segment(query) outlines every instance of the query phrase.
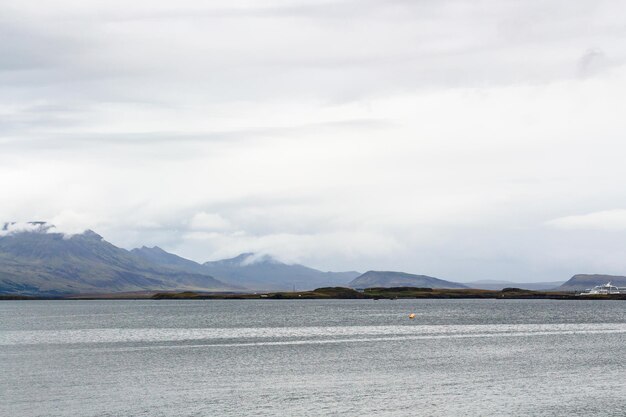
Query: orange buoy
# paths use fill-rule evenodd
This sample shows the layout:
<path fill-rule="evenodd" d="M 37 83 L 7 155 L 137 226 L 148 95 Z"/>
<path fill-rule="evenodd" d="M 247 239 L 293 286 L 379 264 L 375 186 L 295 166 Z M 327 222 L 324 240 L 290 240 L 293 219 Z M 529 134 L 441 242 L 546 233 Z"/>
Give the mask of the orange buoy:
<path fill-rule="evenodd" d="M 415 317 L 415 313 L 412 313 L 408 315 L 409 319 L 414 319 Z"/>

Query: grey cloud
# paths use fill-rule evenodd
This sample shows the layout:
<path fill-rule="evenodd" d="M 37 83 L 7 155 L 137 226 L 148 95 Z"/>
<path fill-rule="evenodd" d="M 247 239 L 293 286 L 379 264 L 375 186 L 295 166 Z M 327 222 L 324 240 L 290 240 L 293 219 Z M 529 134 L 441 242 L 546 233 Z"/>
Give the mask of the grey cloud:
<path fill-rule="evenodd" d="M 580 268 L 610 273 L 625 267 L 618 231 L 608 236 L 600 231 L 544 227 L 548 220 L 626 207 L 622 181 L 626 173 L 622 164 L 626 78 L 623 3 L 615 1 L 482 2 L 377 0 L 265 2 L 262 6 L 237 8 L 238 2 L 69 2 L 47 3 L 24 0 L 1 7 L 0 44 L 0 220 L 56 220 L 62 228 L 90 227 L 123 247 L 157 244 L 201 261 L 252 249 L 303 261 L 325 269 L 400 269 L 454 279 L 471 278 L 560 279 Z M 191 221 L 200 213 L 220 226 L 194 228 Z"/>
<path fill-rule="evenodd" d="M 64 52 L 75 49 L 79 42 L 71 38 L 58 36 L 54 31 L 46 32 L 34 24 L 22 21 L 16 22 L 9 20 L 6 17 L 0 20 L 0 75 L 5 76 L 4 72 L 13 71 L 32 71 L 40 69 L 47 69 L 54 65 L 60 64 L 65 57 Z"/>
<path fill-rule="evenodd" d="M 0 138 L 0 143 L 8 150 L 24 150 L 39 151 L 71 149 L 89 149 L 113 147 L 141 147 L 165 145 L 188 146 L 265 140 L 269 138 L 285 137 L 296 138 L 309 135 L 323 135 L 331 131 L 339 131 L 380 130 L 394 125 L 390 122 L 380 119 L 350 119 L 333 122 L 325 122 L 291 126 L 247 128 L 238 130 L 195 132 L 182 131 L 178 132 L 149 131 L 145 132 L 101 133 L 72 133 L 71 128 L 79 124 L 83 124 L 73 112 L 78 110 L 70 107 L 49 105 L 51 106 L 38 106 L 26 109 L 15 115 L 9 116 L 0 116 L 0 133 L 5 136 Z M 54 128 L 70 132 L 39 134 L 28 131 L 40 127 Z"/>
<path fill-rule="evenodd" d="M 580 58 L 578 63 L 578 67 L 580 75 L 584 77 L 591 76 L 601 71 L 609 66 L 609 61 L 606 55 L 602 49 L 595 47 L 597 48 L 591 48 L 584 53 Z"/>
<path fill-rule="evenodd" d="M 180 11 L 169 8 L 162 11 L 130 11 L 129 20 L 112 25 L 107 23 L 107 13 L 86 23 L 83 14 L 76 14 L 72 26 L 81 36 L 70 37 L 67 30 L 59 30 L 66 20 L 57 17 L 56 25 L 48 23 L 43 29 L 32 23 L 24 23 L 24 17 L 14 14 L 13 35 L 1 44 L 14 52 L 6 55 L 11 66 L 23 62 L 44 72 L 23 72 L 23 80 L 11 76 L 10 85 L 30 85 L 47 82 L 50 89 L 44 96 L 62 99 L 151 102 L 182 102 L 186 96 L 207 101 L 262 99 L 299 95 L 306 99 L 318 97 L 331 100 L 356 100 L 373 95 L 441 86 L 457 87 L 532 81 L 545 81 L 571 76 L 570 69 L 577 57 L 544 57 L 544 51 L 554 48 L 585 50 L 589 46 L 581 43 L 580 29 L 587 26 L 594 7 L 562 2 L 511 7 L 511 3 L 490 2 L 475 8 L 464 7 L 461 2 L 367 2 L 303 3 L 285 7 L 241 8 L 198 8 Z M 212 31 L 211 26 L 181 25 L 164 26 L 148 18 L 160 12 L 165 18 L 175 16 L 185 22 L 207 13 L 220 20 L 230 13 L 265 17 L 250 23 L 231 22 L 222 34 Z M 289 42 L 290 37 L 273 36 L 271 30 L 295 34 L 299 43 Z M 309 19 L 305 23 L 288 20 L 284 16 L 303 16 Z M 148 29 L 155 37 L 132 36 L 132 32 L 143 33 Z M 25 51 L 30 56 L 21 60 L 13 54 Z M 558 12 L 560 25 L 555 29 L 554 17 Z M 510 36 L 524 31 L 524 36 Z M 608 29 L 599 27 L 600 34 Z M 160 31 L 169 36 L 157 36 Z"/>

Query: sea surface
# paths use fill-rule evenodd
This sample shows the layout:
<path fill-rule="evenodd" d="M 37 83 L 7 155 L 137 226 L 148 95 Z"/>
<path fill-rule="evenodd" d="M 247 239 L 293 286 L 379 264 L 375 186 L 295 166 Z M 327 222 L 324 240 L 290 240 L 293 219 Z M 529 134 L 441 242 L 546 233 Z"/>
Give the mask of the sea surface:
<path fill-rule="evenodd" d="M 392 416 L 626 416 L 626 301 L 500 300 L 175 300 L 121 301 L 0 301 L 0 416 L 36 416 Z"/>

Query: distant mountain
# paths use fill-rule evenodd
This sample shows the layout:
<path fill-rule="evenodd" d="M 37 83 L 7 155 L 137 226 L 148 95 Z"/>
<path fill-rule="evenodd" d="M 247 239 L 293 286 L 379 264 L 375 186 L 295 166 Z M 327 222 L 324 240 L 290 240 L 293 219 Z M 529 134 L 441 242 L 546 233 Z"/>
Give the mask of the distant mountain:
<path fill-rule="evenodd" d="M 390 287 L 404 287 L 441 288 L 469 288 L 465 285 L 428 276 L 422 275 L 417 275 L 400 272 L 386 271 L 368 271 L 351 281 L 348 285 L 352 288 Z"/>
<path fill-rule="evenodd" d="M 580 291 L 610 282 L 614 285 L 622 287 L 626 287 L 626 276 L 618 276 L 595 274 L 579 274 L 572 277 L 572 278 L 560 286 L 557 290 L 564 291 Z"/>
<path fill-rule="evenodd" d="M 143 247 L 130 250 L 132 254 L 142 258 L 147 261 L 161 266 L 196 274 L 207 274 L 206 268 L 202 265 L 198 263 L 168 252 L 157 246 L 151 248 L 144 246 Z"/>
<path fill-rule="evenodd" d="M 210 275 L 224 282 L 254 290 L 292 290 L 294 286 L 299 290 L 307 290 L 327 286 L 338 286 L 345 285 L 352 279 L 359 275 L 359 272 L 324 272 L 301 265 L 283 263 L 267 255 L 257 255 L 253 253 L 243 253 L 233 258 L 208 262 L 200 264 L 167 252 L 158 247 L 143 247 L 130 252 L 144 259 L 162 266 L 192 273 L 201 273 Z"/>
<path fill-rule="evenodd" d="M 464 284 L 471 288 L 491 290 L 501 290 L 504 288 L 517 288 L 531 290 L 536 290 L 540 291 L 545 290 L 553 290 L 563 284 L 563 281 L 553 282 L 533 282 L 527 283 L 493 280 L 479 280 L 481 281 L 476 281 L 465 283 Z"/>
<path fill-rule="evenodd" d="M 106 242 L 101 236 L 92 231 L 70 236 L 54 232 L 54 227 L 42 222 L 28 224 L 28 228 L 13 232 L 9 223 L 2 227 L 0 235 L 0 293 L 32 295 L 57 295 L 83 293 L 95 293 L 164 290 L 232 290 L 238 288 L 215 279 L 206 273 L 188 272 L 160 265 Z"/>
<path fill-rule="evenodd" d="M 352 271 L 346 272 L 325 272 L 297 264 L 285 264 L 269 256 L 258 256 L 252 253 L 245 253 L 229 259 L 204 263 L 205 270 L 211 275 L 223 281 L 253 289 L 262 290 L 291 290 L 294 286 L 299 290 L 306 290 L 330 286 L 344 286 L 361 273 Z"/>

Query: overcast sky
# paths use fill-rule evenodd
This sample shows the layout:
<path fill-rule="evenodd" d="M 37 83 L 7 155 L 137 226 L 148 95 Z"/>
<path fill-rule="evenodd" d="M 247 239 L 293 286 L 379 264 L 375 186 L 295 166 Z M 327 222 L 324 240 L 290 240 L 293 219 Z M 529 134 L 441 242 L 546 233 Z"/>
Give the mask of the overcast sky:
<path fill-rule="evenodd" d="M 47 220 L 69 234 L 90 228 L 124 248 L 154 245 L 201 262 L 253 251 L 327 270 L 400 270 L 456 280 L 501 279 L 524 281 L 564 280 L 576 272 L 626 274 L 626 7 L 622 1 L 556 1 L 292 0 L 238 1 L 0 0 L 0 219 L 7 221 Z"/>

